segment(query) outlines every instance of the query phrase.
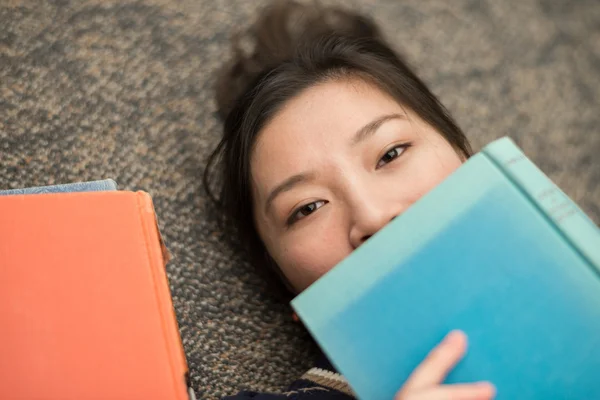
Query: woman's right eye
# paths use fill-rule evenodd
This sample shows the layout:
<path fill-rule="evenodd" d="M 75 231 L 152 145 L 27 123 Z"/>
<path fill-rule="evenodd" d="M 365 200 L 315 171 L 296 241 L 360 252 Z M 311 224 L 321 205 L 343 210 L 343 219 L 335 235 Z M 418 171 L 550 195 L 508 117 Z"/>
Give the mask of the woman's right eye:
<path fill-rule="evenodd" d="M 311 214 L 321 207 L 326 204 L 326 201 L 321 200 L 309 203 L 296 209 L 291 216 L 288 221 L 288 226 L 307 216 Z"/>

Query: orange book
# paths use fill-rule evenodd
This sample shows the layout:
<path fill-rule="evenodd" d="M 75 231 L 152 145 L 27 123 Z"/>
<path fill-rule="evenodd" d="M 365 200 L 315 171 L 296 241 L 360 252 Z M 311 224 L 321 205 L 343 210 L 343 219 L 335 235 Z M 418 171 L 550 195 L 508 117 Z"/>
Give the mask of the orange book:
<path fill-rule="evenodd" d="M 188 400 L 187 366 L 178 330 L 165 269 L 168 253 L 162 244 L 151 199 L 147 193 L 114 191 L 28 195 L 0 196 L 0 399 L 68 400 L 73 399 L 167 399 Z"/>

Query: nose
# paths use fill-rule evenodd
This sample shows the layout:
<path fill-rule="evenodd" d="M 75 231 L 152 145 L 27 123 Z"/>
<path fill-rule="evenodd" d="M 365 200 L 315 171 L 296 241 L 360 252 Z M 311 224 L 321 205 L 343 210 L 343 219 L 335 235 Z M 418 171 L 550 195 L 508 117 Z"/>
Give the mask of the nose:
<path fill-rule="evenodd" d="M 362 244 L 402 212 L 403 206 L 399 202 L 380 200 L 382 199 L 374 200 L 373 196 L 365 197 L 363 200 L 356 203 L 353 209 L 352 222 L 349 234 L 349 240 L 354 250 Z"/>

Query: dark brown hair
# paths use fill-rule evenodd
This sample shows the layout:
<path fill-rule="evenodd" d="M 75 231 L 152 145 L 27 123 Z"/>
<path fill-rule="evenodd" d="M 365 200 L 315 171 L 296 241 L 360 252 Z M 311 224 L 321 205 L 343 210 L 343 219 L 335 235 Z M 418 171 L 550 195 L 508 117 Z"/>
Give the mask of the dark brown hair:
<path fill-rule="evenodd" d="M 254 143 L 261 130 L 286 102 L 310 86 L 330 80 L 356 78 L 368 81 L 393 97 L 403 106 L 411 110 L 443 136 L 462 157 L 470 157 L 470 146 L 463 133 L 446 110 L 403 60 L 384 40 L 377 26 L 368 17 L 337 8 L 302 5 L 293 1 L 278 1 L 271 6 L 245 34 L 234 37 L 233 44 L 234 59 L 224 69 L 217 82 L 217 101 L 219 113 L 224 120 L 224 136 L 208 160 L 204 176 L 206 190 L 249 255 L 253 264 L 273 283 L 281 289 L 285 279 L 266 250 L 257 232 L 254 221 L 250 172 L 250 158 Z M 215 184 L 219 187 L 217 197 L 211 189 Z M 286 290 L 279 290 L 279 294 L 286 294 Z"/>

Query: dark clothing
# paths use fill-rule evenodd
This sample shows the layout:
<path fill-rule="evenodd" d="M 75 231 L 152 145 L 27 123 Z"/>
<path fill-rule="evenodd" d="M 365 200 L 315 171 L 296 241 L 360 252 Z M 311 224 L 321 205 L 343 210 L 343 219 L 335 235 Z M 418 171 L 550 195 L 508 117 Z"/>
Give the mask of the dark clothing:
<path fill-rule="evenodd" d="M 243 391 L 236 395 L 226 397 L 222 400 L 305 400 L 354 400 L 351 390 L 343 377 L 337 373 L 329 361 L 324 356 L 315 366 L 299 379 L 293 382 L 284 393 L 279 394 L 259 393 L 247 391 Z"/>

